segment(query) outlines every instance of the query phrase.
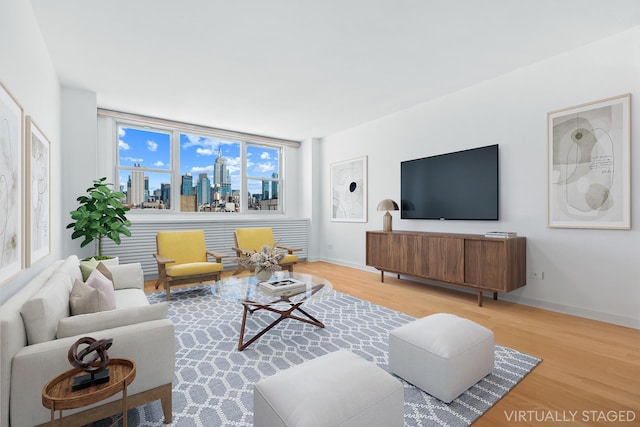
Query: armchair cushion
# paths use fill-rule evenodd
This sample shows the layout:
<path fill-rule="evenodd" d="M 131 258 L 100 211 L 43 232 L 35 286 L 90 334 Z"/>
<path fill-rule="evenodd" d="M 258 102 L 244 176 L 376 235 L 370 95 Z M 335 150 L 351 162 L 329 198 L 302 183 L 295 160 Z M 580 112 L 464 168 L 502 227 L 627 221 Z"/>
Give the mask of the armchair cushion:
<path fill-rule="evenodd" d="M 173 231 L 163 232 L 157 232 L 157 246 L 158 254 L 166 258 L 172 259 L 174 263 L 168 263 L 167 268 L 179 264 L 199 262 L 207 263 L 206 246 L 203 230 L 186 230 L 177 232 Z"/>
<path fill-rule="evenodd" d="M 222 263 L 206 262 L 194 262 L 186 264 L 179 265 L 175 265 L 167 269 L 167 275 L 174 277 L 187 276 L 210 273 L 222 271 L 223 267 Z"/>
<path fill-rule="evenodd" d="M 263 228 L 239 228 L 235 230 L 236 241 L 238 248 L 248 251 L 260 251 L 263 245 L 274 246 L 275 244 L 272 228 L 268 227 Z"/>

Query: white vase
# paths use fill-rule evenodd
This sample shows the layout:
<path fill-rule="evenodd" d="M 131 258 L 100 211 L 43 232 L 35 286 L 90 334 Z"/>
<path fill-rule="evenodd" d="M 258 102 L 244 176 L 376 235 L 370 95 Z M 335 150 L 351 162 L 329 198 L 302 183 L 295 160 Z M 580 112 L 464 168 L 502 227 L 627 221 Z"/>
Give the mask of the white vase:
<path fill-rule="evenodd" d="M 266 270 L 262 270 L 258 271 L 256 268 L 255 273 L 255 275 L 258 280 L 262 281 L 266 281 L 270 279 L 272 275 L 272 272 Z"/>

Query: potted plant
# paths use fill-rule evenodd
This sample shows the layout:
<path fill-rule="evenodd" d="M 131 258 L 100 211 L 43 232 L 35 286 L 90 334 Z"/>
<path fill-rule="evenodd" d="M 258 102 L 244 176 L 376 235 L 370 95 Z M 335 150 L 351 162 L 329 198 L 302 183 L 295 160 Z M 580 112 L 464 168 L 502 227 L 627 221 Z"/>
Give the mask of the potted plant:
<path fill-rule="evenodd" d="M 281 270 L 280 262 L 286 254 L 278 252 L 276 246 L 271 246 L 263 245 L 261 251 L 250 251 L 242 250 L 242 256 L 238 260 L 239 264 L 246 268 L 253 269 L 257 278 L 262 281 L 268 280 L 271 276 L 273 272 Z"/>
<path fill-rule="evenodd" d="M 104 177 L 93 181 L 93 186 L 87 189 L 88 194 L 76 198 L 80 205 L 76 210 L 70 212 L 71 218 L 76 222 L 72 222 L 65 227 L 74 229 L 71 239 L 84 238 L 80 246 L 82 248 L 97 239 L 97 251 L 95 259 L 102 260 L 111 258 L 102 254 L 102 238 L 106 237 L 114 241 L 118 246 L 121 242 L 120 235 L 132 236 L 128 227 L 131 223 L 124 214 L 131 209 L 123 205 L 121 200 L 126 196 L 121 192 L 117 192 L 112 189 L 113 184 L 104 182 L 108 178 Z"/>

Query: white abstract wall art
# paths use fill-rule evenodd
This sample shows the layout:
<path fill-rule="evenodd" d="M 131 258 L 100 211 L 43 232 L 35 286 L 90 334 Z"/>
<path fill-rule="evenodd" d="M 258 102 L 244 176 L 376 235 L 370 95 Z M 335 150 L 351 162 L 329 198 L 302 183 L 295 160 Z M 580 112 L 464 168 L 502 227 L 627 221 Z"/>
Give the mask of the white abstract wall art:
<path fill-rule="evenodd" d="M 354 222 L 367 222 L 367 156 L 357 158 L 331 164 L 331 221 Z"/>
<path fill-rule="evenodd" d="M 548 113 L 548 226 L 562 228 L 630 229 L 630 93 Z"/>
<path fill-rule="evenodd" d="M 4 85 L 0 83 L 0 284 L 7 282 L 10 278 L 21 271 L 23 267 L 23 238 L 22 234 L 23 222 L 23 203 L 22 199 L 23 189 L 23 156 L 22 141 L 24 117 L 22 108 L 19 104 L 11 95 Z"/>
<path fill-rule="evenodd" d="M 26 205 L 27 219 L 27 236 L 26 240 L 27 248 L 27 266 L 32 265 L 49 254 L 50 250 L 50 142 L 29 116 L 26 117 L 26 146 L 27 152 L 26 156 L 27 178 L 27 201 Z"/>

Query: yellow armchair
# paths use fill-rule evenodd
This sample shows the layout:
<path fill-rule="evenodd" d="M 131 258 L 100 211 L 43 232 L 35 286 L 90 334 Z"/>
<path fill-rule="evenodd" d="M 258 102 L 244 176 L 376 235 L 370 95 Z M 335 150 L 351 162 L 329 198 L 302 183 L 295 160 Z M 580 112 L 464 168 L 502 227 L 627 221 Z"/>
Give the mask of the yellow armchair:
<path fill-rule="evenodd" d="M 158 279 L 156 283 L 156 289 L 162 284 L 166 292 L 166 299 L 170 301 L 170 286 L 189 283 L 200 283 L 208 281 L 216 281 L 220 279 L 220 275 L 223 269 L 222 259 L 229 255 L 206 250 L 204 230 L 187 230 L 183 231 L 161 231 L 157 233 L 156 240 L 157 252 L 154 256 L 158 264 Z M 214 257 L 215 262 L 210 262 L 208 256 Z"/>
<path fill-rule="evenodd" d="M 280 267 L 289 271 L 293 271 L 293 266 L 298 260 L 298 256 L 293 253 L 302 249 L 296 248 L 279 245 L 277 245 L 274 238 L 272 227 L 265 227 L 263 228 L 240 228 L 236 229 L 234 234 L 235 242 L 235 246 L 233 249 L 236 253 L 238 258 L 243 257 L 243 251 L 261 251 L 263 246 L 273 246 L 286 252 L 285 256 L 280 262 Z M 235 273 L 236 275 L 244 269 L 239 265 Z"/>

